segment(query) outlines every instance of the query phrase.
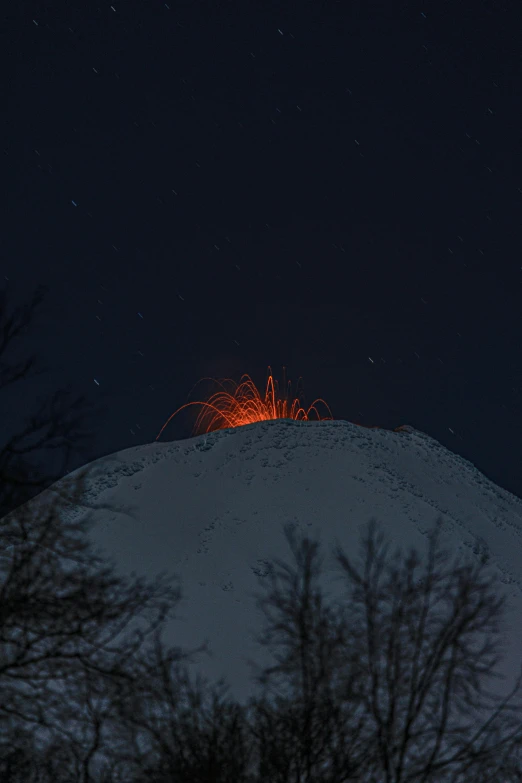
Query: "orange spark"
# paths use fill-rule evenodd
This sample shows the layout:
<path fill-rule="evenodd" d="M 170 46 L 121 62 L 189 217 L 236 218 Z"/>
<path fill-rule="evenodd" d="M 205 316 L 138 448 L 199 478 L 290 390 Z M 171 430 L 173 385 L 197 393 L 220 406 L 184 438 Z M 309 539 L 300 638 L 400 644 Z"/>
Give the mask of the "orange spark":
<path fill-rule="evenodd" d="M 269 369 L 264 401 L 248 374 L 244 374 L 239 385 L 229 378 L 217 382 L 223 390 L 212 395 L 207 402 L 190 402 L 177 409 L 164 424 L 156 439 L 158 439 L 169 422 L 179 411 L 191 405 L 202 405 L 203 409 L 198 416 L 194 429 L 193 435 L 202 434 L 221 429 L 237 427 L 257 422 L 283 418 L 289 418 L 295 420 L 309 420 L 310 411 L 314 411 L 319 420 L 332 420 L 331 412 L 326 402 L 318 397 L 306 411 L 302 406 L 299 398 L 295 398 L 289 408 L 290 380 L 288 384 L 284 398 L 280 398 L 278 382 L 274 382 L 270 366 Z M 322 402 L 330 412 L 330 417 L 321 417 L 314 404 L 318 402 Z M 229 393 L 223 385 L 229 383 L 236 387 L 233 394 Z M 205 378 L 201 380 L 215 380 Z"/>

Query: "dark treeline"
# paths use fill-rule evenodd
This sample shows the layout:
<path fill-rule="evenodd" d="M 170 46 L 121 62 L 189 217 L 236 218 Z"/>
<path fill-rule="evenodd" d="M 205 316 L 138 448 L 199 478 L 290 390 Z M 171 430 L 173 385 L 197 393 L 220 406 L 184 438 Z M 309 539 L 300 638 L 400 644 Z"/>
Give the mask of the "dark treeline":
<path fill-rule="evenodd" d="M 439 523 L 432 529 L 426 554 L 392 552 L 373 519 L 362 538 L 358 565 L 339 548 L 332 552 L 343 580 L 343 598 L 328 604 L 320 590 L 321 544 L 285 528 L 290 562 L 277 561 L 260 585 L 259 601 L 266 619 L 259 643 L 269 648 L 275 663 L 256 675 L 262 694 L 240 705 L 229 696 L 225 683 L 212 684 L 191 674 L 190 663 L 194 652 L 165 646 L 162 629 L 173 616 L 182 593 L 175 577 L 162 575 L 153 580 L 118 576 L 113 562 L 102 560 L 89 546 L 90 511 L 104 507 L 90 502 L 86 490 L 89 470 L 78 471 L 56 486 L 50 486 L 59 475 L 36 474 L 32 457 L 49 448 L 67 456 L 82 437 L 83 402 L 59 394 L 30 417 L 26 430 L 0 444 L 0 782 L 7 783 L 361 783 L 480 783 L 522 781 L 520 677 L 509 694 L 502 697 L 490 692 L 502 653 L 504 600 L 484 557 L 472 563 L 452 557 L 440 547 Z M 12 344 L 28 328 L 42 298 L 40 290 L 29 304 L 9 312 L 5 295 L 0 300 L 0 388 L 34 381 L 34 360 L 8 363 Z"/>

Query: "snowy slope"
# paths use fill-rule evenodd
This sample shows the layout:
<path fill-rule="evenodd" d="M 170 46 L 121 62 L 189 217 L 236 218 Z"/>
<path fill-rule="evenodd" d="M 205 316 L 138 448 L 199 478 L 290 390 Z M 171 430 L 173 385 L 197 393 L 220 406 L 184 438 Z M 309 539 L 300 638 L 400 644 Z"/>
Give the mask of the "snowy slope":
<path fill-rule="evenodd" d="M 268 662 L 253 640 L 263 623 L 253 593 L 259 592 L 258 575 L 262 578 L 274 557 L 291 561 L 282 525 L 292 521 L 301 532 L 321 535 L 329 591 L 333 596 L 341 584 L 330 581 L 339 573 L 329 556 L 331 543 L 339 542 L 351 558 L 358 554 L 360 527 L 374 517 L 384 524 L 393 542 L 406 548 L 413 545 L 424 551 L 427 542 L 425 535 L 440 515 L 444 519 L 445 543 L 479 558 L 486 544 L 510 600 L 510 651 L 505 670 L 509 675 L 517 672 L 522 648 L 521 612 L 522 606 L 522 500 L 489 481 L 469 462 L 445 449 L 436 440 L 408 427 L 399 432 L 363 428 L 344 421 L 305 422 L 273 420 L 171 443 L 159 443 L 128 449 L 92 463 L 99 475 L 90 482 L 89 499 L 111 504 L 115 513 L 95 512 L 94 544 L 116 559 L 119 569 L 150 575 L 167 570 L 180 576 L 184 596 L 165 638 L 168 643 L 192 648 L 209 639 L 213 658 L 202 656 L 196 666 L 213 680 L 224 674 L 234 695 L 242 700 L 252 693 L 247 658 Z"/>

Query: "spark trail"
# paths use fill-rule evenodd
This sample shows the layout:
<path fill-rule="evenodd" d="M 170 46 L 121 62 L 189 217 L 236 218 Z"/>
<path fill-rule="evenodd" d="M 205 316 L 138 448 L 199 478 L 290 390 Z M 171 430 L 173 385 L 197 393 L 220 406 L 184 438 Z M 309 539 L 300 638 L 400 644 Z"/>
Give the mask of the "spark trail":
<path fill-rule="evenodd" d="M 193 435 L 203 434 L 222 429 L 238 427 L 258 422 L 282 418 L 307 421 L 313 410 L 318 420 L 333 420 L 331 412 L 326 402 L 318 398 L 305 410 L 298 395 L 290 404 L 290 380 L 286 387 L 284 397 L 280 397 L 278 381 L 274 381 L 271 368 L 269 367 L 264 400 L 248 374 L 244 374 L 239 385 L 230 379 L 217 380 L 206 377 L 200 380 L 211 380 L 219 384 L 222 390 L 215 393 L 206 401 L 196 401 L 187 403 L 176 410 L 165 423 L 156 438 L 158 440 L 165 428 L 174 416 L 182 410 L 192 405 L 201 405 L 203 409 L 198 416 L 194 428 Z M 321 417 L 315 405 L 320 402 L 325 405 L 331 416 Z M 224 384 L 232 384 L 235 388 L 232 394 L 227 390 Z"/>

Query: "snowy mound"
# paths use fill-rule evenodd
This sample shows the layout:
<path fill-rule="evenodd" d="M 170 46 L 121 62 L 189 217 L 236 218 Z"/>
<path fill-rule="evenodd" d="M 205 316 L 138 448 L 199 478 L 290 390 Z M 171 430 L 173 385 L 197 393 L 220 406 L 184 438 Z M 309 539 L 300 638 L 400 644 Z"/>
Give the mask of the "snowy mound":
<path fill-rule="evenodd" d="M 345 421 L 306 422 L 274 420 L 170 443 L 159 443 L 128 449 L 92 463 L 96 476 L 88 482 L 88 500 L 109 504 L 113 511 L 95 511 L 92 535 L 95 546 L 115 560 L 119 570 L 152 576 L 164 570 L 180 576 L 183 596 L 165 637 L 167 643 L 192 649 L 208 639 L 212 657 L 201 656 L 195 665 L 213 680 L 224 674 L 233 694 L 241 700 L 251 694 L 249 658 L 264 664 L 268 660 L 255 642 L 264 618 L 256 606 L 255 596 L 275 557 L 292 563 L 282 526 L 291 522 L 299 532 L 321 537 L 327 593 L 334 595 L 337 571 L 330 553 L 332 544 L 339 542 L 349 556 L 357 556 L 361 529 L 372 517 L 382 524 L 394 544 L 426 551 L 425 533 L 442 517 L 445 545 L 487 559 L 497 571 L 517 614 L 522 606 L 522 501 L 484 477 L 471 463 L 447 450 L 435 440 L 407 426 L 394 432 L 363 428 Z M 512 629 L 513 653 L 506 672 L 518 671 L 516 652 L 521 646 L 519 623 Z"/>

